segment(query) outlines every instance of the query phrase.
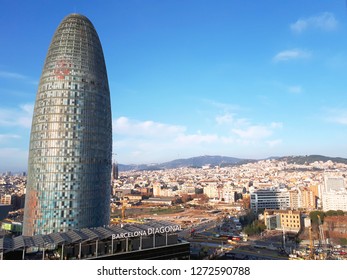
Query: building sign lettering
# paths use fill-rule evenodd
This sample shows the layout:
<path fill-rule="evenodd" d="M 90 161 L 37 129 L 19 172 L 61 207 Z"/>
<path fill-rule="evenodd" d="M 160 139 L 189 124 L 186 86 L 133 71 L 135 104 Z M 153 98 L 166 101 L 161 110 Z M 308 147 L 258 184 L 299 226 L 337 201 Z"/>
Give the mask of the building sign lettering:
<path fill-rule="evenodd" d="M 175 225 L 173 226 L 165 226 L 157 228 L 149 228 L 146 230 L 142 230 L 130 232 L 127 232 L 115 234 L 112 235 L 112 239 L 121 239 L 126 238 L 137 237 L 153 235 L 158 233 L 162 234 L 167 233 L 171 233 L 182 230 L 180 225 Z"/>

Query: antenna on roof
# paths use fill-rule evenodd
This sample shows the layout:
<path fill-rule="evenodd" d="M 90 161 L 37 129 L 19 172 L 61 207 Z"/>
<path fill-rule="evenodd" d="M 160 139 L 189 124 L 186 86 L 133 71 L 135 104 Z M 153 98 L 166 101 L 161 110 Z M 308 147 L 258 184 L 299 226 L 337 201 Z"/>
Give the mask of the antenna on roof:
<path fill-rule="evenodd" d="M 118 162 L 116 161 L 116 157 L 117 153 L 112 153 L 112 159 L 113 163 L 114 163 Z"/>

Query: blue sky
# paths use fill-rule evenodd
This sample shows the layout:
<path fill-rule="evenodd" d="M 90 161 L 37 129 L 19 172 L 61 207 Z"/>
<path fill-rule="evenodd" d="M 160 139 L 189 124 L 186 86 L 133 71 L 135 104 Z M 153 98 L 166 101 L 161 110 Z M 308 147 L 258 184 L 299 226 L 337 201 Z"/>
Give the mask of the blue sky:
<path fill-rule="evenodd" d="M 0 51 L 0 171 L 11 170 L 26 170 L 32 112 L 39 80 L 47 50 L 56 28 L 66 15 L 76 12 L 86 15 L 94 24 L 103 46 L 111 90 L 114 150 L 120 163 L 151 163 L 202 155 L 220 155 L 258 159 L 272 156 L 317 154 L 347 157 L 347 12 L 345 0 L 292 0 L 288 1 L 268 0 L 253 1 L 237 0 L 112 0 L 96 1 L 88 0 L 34 1 L 0 0 L 2 11 L 0 19 L 1 38 Z"/>

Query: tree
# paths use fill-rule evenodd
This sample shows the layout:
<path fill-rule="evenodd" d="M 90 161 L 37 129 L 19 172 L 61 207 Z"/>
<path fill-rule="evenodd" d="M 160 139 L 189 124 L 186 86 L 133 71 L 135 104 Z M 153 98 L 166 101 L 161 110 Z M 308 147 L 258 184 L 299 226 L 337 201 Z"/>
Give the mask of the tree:
<path fill-rule="evenodd" d="M 344 211 L 340 210 L 335 211 L 337 212 L 337 216 L 344 216 L 345 212 L 344 214 Z"/>
<path fill-rule="evenodd" d="M 320 211 L 313 211 L 309 214 L 312 224 L 318 225 L 319 224 L 318 217 L 319 216 L 321 220 L 322 224 L 324 220 L 324 217 L 335 216 L 344 216 L 344 212 L 341 210 L 330 210 L 326 212 Z"/>
<path fill-rule="evenodd" d="M 259 234 L 266 229 L 266 227 L 264 223 L 259 221 L 260 220 L 256 220 L 251 224 L 247 225 L 244 229 L 244 232 L 248 235 L 252 235 Z"/>
<path fill-rule="evenodd" d="M 333 210 L 330 210 L 326 212 L 325 215 L 328 216 L 337 216 L 337 211 Z"/>
<path fill-rule="evenodd" d="M 340 244 L 345 246 L 346 244 L 347 246 L 347 238 L 340 238 Z"/>
<path fill-rule="evenodd" d="M 312 211 L 311 213 L 310 211 L 309 217 L 310 215 L 311 222 L 312 224 L 317 225 L 319 224 L 318 217 L 319 216 L 322 223 L 323 223 L 325 215 L 326 214 L 322 211 Z"/>
<path fill-rule="evenodd" d="M 247 211 L 249 212 L 245 215 L 240 217 L 240 221 L 243 226 L 248 225 L 250 225 L 255 219 L 256 221 L 257 216 L 252 212 L 254 211 Z"/>

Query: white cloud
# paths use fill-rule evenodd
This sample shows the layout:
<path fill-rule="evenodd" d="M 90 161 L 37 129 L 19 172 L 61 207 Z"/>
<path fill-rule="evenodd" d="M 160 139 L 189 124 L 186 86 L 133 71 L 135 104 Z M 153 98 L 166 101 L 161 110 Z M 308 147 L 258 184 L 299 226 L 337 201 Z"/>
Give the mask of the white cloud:
<path fill-rule="evenodd" d="M 18 148 L 0 148 L 0 172 L 9 171 L 14 171 L 14 172 L 27 170 L 28 152 L 29 151 L 25 151 Z"/>
<path fill-rule="evenodd" d="M 221 136 L 223 137 L 220 137 L 221 143 L 224 144 L 231 144 L 235 142 L 235 138 L 233 137 L 228 136 L 230 137 Z"/>
<path fill-rule="evenodd" d="M 347 109 L 342 109 L 330 108 L 325 110 L 327 115 L 325 118 L 327 121 L 338 124 L 343 125 L 347 125 Z"/>
<path fill-rule="evenodd" d="M 196 133 L 190 134 L 186 132 L 186 127 L 178 125 L 174 125 L 150 121 L 133 120 L 123 116 L 114 120 L 113 123 L 114 139 L 113 150 L 118 154 L 120 159 L 124 161 L 125 157 L 128 163 L 140 162 L 144 163 L 153 162 L 159 162 L 165 158 L 170 157 L 175 158 L 179 153 L 184 152 L 185 154 L 202 149 L 206 146 L 219 141 L 218 135 L 214 134 L 204 134 L 199 131 Z"/>
<path fill-rule="evenodd" d="M 128 119 L 128 118 L 123 116 L 113 120 L 113 127 L 114 133 L 120 135 L 137 136 L 154 137 L 152 136 L 163 138 L 167 137 L 170 135 L 176 135 L 184 132 L 187 129 L 183 126 L 173 125 L 160 123 L 152 121 L 141 121 Z"/>
<path fill-rule="evenodd" d="M 343 51 L 344 52 L 338 52 L 333 54 L 327 61 L 327 66 L 332 69 L 335 70 L 342 71 L 346 71 L 347 67 L 347 53 Z"/>
<path fill-rule="evenodd" d="M 225 112 L 236 111 L 237 111 L 241 109 L 239 105 L 232 104 L 228 103 L 219 102 L 214 100 L 207 99 L 203 99 L 202 101 L 210 106 L 217 108 Z"/>
<path fill-rule="evenodd" d="M 311 53 L 307 51 L 305 51 L 298 49 L 292 49 L 290 50 L 285 50 L 280 52 L 274 56 L 273 61 L 276 62 L 287 61 L 295 59 L 305 59 L 310 57 L 311 55 Z"/>
<path fill-rule="evenodd" d="M 216 123 L 219 125 L 232 125 L 233 127 L 237 127 L 242 126 L 249 125 L 249 121 L 245 118 L 240 118 L 235 116 L 237 115 L 233 113 L 226 113 L 222 115 L 218 115 L 215 119 Z"/>
<path fill-rule="evenodd" d="M 279 145 L 282 144 L 283 140 L 282 142 L 282 139 L 278 139 L 274 140 L 270 140 L 265 142 L 267 143 L 270 148 L 271 146 L 271 148 Z"/>
<path fill-rule="evenodd" d="M 4 71 L 0 71 L 0 76 L 1 78 L 23 80 L 27 79 L 27 77 L 21 74 L 12 72 Z"/>
<path fill-rule="evenodd" d="M 268 127 L 260 125 L 255 125 L 242 129 L 232 129 L 232 132 L 236 134 L 241 138 L 244 139 L 253 140 L 257 140 L 261 139 L 266 138 L 272 135 L 272 130 Z"/>
<path fill-rule="evenodd" d="M 113 150 L 117 155 L 118 161 L 124 163 L 147 163 L 162 162 L 180 157 L 180 155 L 185 155 L 182 157 L 187 157 L 206 153 L 207 150 L 212 152 L 211 145 L 217 143 L 218 143 L 218 135 L 188 134 L 180 134 L 175 137 L 171 135 L 166 138 L 150 137 L 133 137 L 123 136 L 122 139 L 115 139 L 113 146 Z"/>
<path fill-rule="evenodd" d="M 294 86 L 289 86 L 288 89 L 289 93 L 292 93 L 297 94 L 302 93 L 303 90 L 301 86 L 296 85 Z"/>
<path fill-rule="evenodd" d="M 279 129 L 283 127 L 283 124 L 279 122 L 273 122 L 268 125 L 253 125 L 247 126 L 243 128 L 234 128 L 233 127 L 232 132 L 239 136 L 242 140 L 248 140 L 252 141 L 259 140 L 257 141 L 270 137 L 274 132 L 274 130 Z"/>
<path fill-rule="evenodd" d="M 29 128 L 31 127 L 32 117 L 34 105 L 32 104 L 23 104 L 16 108 L 0 108 L 0 126 L 5 126 L 20 127 Z"/>
<path fill-rule="evenodd" d="M 265 139 L 273 134 L 274 130 L 282 128 L 283 124 L 280 122 L 271 122 L 270 124 L 266 125 L 252 124 L 250 120 L 243 118 L 239 118 L 236 114 L 232 113 L 226 113 L 223 115 L 218 115 L 215 119 L 218 126 L 222 126 L 227 131 L 233 133 L 229 135 L 223 135 L 219 137 L 219 140 L 224 143 L 238 141 L 239 139 L 243 143 L 249 143 L 249 140 L 253 140 L 252 141 Z"/>
<path fill-rule="evenodd" d="M 236 113 L 227 113 L 220 115 L 214 118 L 216 126 L 213 127 L 216 131 L 203 132 L 199 130 L 194 133 L 188 132 L 188 128 L 184 126 L 161 123 L 153 121 L 143 121 L 131 119 L 124 116 L 118 118 L 113 121 L 114 136 L 114 152 L 118 153 L 119 162 L 138 163 L 163 162 L 169 158 L 174 159 L 184 154 L 184 157 L 192 156 L 202 154 L 227 154 L 231 152 L 237 153 L 241 145 L 243 149 L 249 145 L 260 145 L 267 144 L 266 140 L 273 136 L 276 130 L 283 127 L 282 123 L 278 122 L 274 122 L 264 125 L 253 124 L 248 120 L 237 117 Z"/>
<path fill-rule="evenodd" d="M 283 128 L 283 123 L 279 122 L 272 122 L 270 125 L 270 127 L 275 129 L 279 128 Z"/>
<path fill-rule="evenodd" d="M 204 143 L 210 143 L 217 142 L 218 140 L 218 136 L 214 134 L 205 134 L 207 135 L 199 134 L 192 134 L 184 135 L 182 134 L 175 138 L 175 142 L 179 144 L 189 145 L 193 144 L 192 145 Z"/>
<path fill-rule="evenodd" d="M 20 135 L 14 134 L 0 134 L 0 144 L 3 141 L 11 140 L 12 139 L 16 139 L 20 138 Z"/>
<path fill-rule="evenodd" d="M 20 105 L 20 108 L 25 112 L 29 114 L 32 114 L 34 109 L 34 104 L 28 103 L 30 104 L 24 104 Z"/>
<path fill-rule="evenodd" d="M 126 117 L 121 117 L 113 121 L 113 128 L 115 135 L 123 136 L 132 138 L 133 144 L 136 144 L 138 146 L 142 143 L 148 143 L 147 141 L 143 141 L 143 138 L 152 139 L 153 143 L 157 143 L 160 138 L 160 141 L 166 140 L 166 143 L 187 144 L 192 144 L 209 143 L 214 142 L 218 140 L 218 136 L 213 134 L 203 134 L 199 131 L 195 134 L 187 134 L 185 126 L 173 125 L 165 124 L 152 121 L 145 121 L 131 120 Z M 125 146 L 130 142 L 120 140 L 117 145 Z M 141 141 L 137 141 L 136 139 L 141 139 Z M 136 138 L 141 136 L 142 138 Z"/>
<path fill-rule="evenodd" d="M 273 88 L 282 93 L 288 93 L 294 95 L 299 95 L 305 92 L 305 90 L 301 85 L 295 84 L 292 85 L 286 84 L 280 81 L 278 81 L 274 80 L 269 83 Z M 265 96 L 266 99 L 265 100 L 269 99 L 267 98 L 269 97 Z M 259 97 L 263 97 L 264 99 L 263 95 Z"/>
<path fill-rule="evenodd" d="M 234 119 L 233 120 L 233 115 L 229 113 L 225 113 L 227 114 L 217 116 L 216 119 L 217 124 L 220 125 L 224 124 L 228 124 L 232 123 Z"/>
<path fill-rule="evenodd" d="M 18 80 L 16 81 L 21 81 L 32 84 L 38 84 L 38 81 L 36 80 L 34 80 L 27 76 L 23 75 L 19 73 L 12 72 L 6 71 L 0 71 L 0 78 L 9 79 Z"/>
<path fill-rule="evenodd" d="M 290 25 L 290 27 L 292 31 L 297 33 L 301 33 L 309 29 L 316 29 L 324 31 L 331 31 L 336 29 L 338 24 L 338 23 L 333 13 L 325 12 L 318 15 L 312 16 L 313 17 L 303 18 L 298 20 L 294 23 Z"/>

